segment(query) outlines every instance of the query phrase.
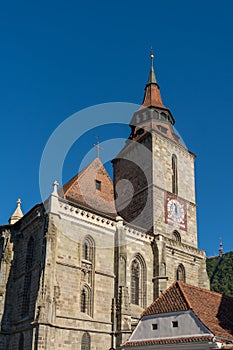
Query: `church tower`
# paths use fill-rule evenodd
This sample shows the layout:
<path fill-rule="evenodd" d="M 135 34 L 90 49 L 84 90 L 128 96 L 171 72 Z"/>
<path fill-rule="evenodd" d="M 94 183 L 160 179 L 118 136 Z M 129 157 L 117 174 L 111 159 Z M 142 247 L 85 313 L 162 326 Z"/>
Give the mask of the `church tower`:
<path fill-rule="evenodd" d="M 113 161 L 116 208 L 119 215 L 125 220 L 126 226 L 143 232 L 152 239 L 151 244 L 153 258 L 153 298 L 155 298 L 175 280 L 181 280 L 205 288 L 209 288 L 209 283 L 206 271 L 204 252 L 198 249 L 197 236 L 194 166 L 195 154 L 189 151 L 174 128 L 175 120 L 170 110 L 164 106 L 154 71 L 153 62 L 154 56 L 151 52 L 151 67 L 142 105 L 134 114 L 130 123 L 131 133 L 124 148 Z"/>

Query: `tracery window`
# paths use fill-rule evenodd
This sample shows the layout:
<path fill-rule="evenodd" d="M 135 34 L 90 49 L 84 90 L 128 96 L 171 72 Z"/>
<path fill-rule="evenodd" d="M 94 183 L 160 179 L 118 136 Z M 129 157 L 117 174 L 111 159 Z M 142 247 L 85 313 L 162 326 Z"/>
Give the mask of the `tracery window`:
<path fill-rule="evenodd" d="M 135 260 L 133 260 L 131 267 L 131 303 L 138 305 L 139 305 L 139 289 L 140 271 L 140 265 L 136 258 Z"/>
<path fill-rule="evenodd" d="M 22 307 L 22 311 L 21 313 L 22 317 L 27 315 L 29 311 L 30 300 L 31 280 L 32 271 L 31 270 L 33 262 L 34 243 L 34 239 L 31 237 L 28 242 L 26 255 L 25 268 L 24 282 L 23 293 Z"/>
<path fill-rule="evenodd" d="M 172 193 L 176 195 L 178 195 L 178 180 L 177 163 L 177 157 L 174 153 L 172 156 Z"/>
<path fill-rule="evenodd" d="M 82 289 L 81 292 L 80 309 L 80 311 L 89 315 L 91 315 L 91 306 L 92 308 L 91 301 L 91 290 L 89 286 L 85 285 Z"/>
<path fill-rule="evenodd" d="M 83 244 L 83 259 L 87 260 L 91 262 L 93 262 L 94 258 L 94 242 L 92 238 L 88 236 L 84 239 Z"/>
<path fill-rule="evenodd" d="M 81 312 L 86 313 L 87 305 L 87 293 L 85 289 L 84 288 L 81 292 Z"/>
<path fill-rule="evenodd" d="M 91 338 L 88 332 L 85 332 L 82 337 L 81 346 L 81 350 L 90 350 L 91 348 Z"/>
<path fill-rule="evenodd" d="M 176 272 L 176 277 L 178 281 L 180 281 L 185 282 L 185 269 L 183 265 L 181 264 L 179 264 L 179 265 Z"/>
<path fill-rule="evenodd" d="M 131 291 L 130 295 L 131 297 L 131 303 L 134 304 L 144 307 L 146 306 L 146 265 L 144 260 L 140 254 L 137 254 L 132 261 L 130 270 L 131 276 L 131 287 L 130 285 Z"/>

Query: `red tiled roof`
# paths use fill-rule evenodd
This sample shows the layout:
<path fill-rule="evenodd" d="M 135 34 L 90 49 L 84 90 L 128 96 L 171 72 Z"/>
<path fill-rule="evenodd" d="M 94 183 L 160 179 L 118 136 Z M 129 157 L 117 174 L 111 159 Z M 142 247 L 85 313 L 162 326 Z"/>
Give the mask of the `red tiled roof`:
<path fill-rule="evenodd" d="M 114 194 L 113 185 L 112 181 L 102 163 L 99 158 L 97 158 L 92 162 L 78 174 L 76 175 L 70 180 L 59 190 L 59 194 L 66 199 L 79 204 L 83 206 L 102 213 L 107 215 L 116 216 L 116 212 L 114 204 Z M 101 182 L 101 190 L 96 189 L 96 180 Z"/>
<path fill-rule="evenodd" d="M 154 301 L 150 306 L 145 309 L 141 316 L 151 315 L 156 314 L 173 312 L 178 311 L 182 311 L 189 310 L 190 306 L 188 302 L 184 297 L 179 287 L 179 284 L 173 284 Z"/>
<path fill-rule="evenodd" d="M 212 340 L 214 336 L 210 335 L 205 335 L 203 336 L 196 336 L 188 337 L 172 338 L 154 339 L 139 341 L 126 342 L 121 345 L 122 346 L 126 347 L 129 346 L 137 346 L 154 345 L 159 344 L 159 345 L 179 343 L 201 342 L 208 342 Z"/>
<path fill-rule="evenodd" d="M 178 281 L 160 295 L 142 314 L 142 316 L 179 311 L 183 311 L 191 309 L 205 326 L 216 336 L 227 338 L 233 340 L 233 298 L 225 296 L 221 294 L 197 287 Z"/>

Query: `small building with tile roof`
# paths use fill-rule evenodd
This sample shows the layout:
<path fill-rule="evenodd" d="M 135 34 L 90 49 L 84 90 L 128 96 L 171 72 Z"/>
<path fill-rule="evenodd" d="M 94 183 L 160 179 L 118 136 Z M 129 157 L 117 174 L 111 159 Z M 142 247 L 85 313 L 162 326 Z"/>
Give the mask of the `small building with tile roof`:
<path fill-rule="evenodd" d="M 233 349 L 233 298 L 227 296 L 178 281 L 177 281 L 165 291 L 149 306 L 145 309 L 137 326 L 130 338 L 122 346 L 122 350 L 135 349 L 133 350 L 148 349 L 174 349 L 178 348 L 191 349 L 198 348 L 202 349 L 225 348 L 229 348 Z"/>

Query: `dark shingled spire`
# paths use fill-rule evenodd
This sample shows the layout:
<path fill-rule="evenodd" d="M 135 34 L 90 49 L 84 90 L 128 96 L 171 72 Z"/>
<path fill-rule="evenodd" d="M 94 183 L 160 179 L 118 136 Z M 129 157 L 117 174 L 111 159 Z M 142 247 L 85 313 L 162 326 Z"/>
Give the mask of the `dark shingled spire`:
<path fill-rule="evenodd" d="M 151 60 L 151 64 L 150 71 L 147 84 L 145 90 L 144 98 L 143 100 L 142 107 L 157 107 L 161 108 L 166 109 L 166 108 L 163 104 L 161 97 L 159 88 L 154 71 L 153 63 L 154 57 L 154 56 L 151 50 L 150 58 Z"/>

